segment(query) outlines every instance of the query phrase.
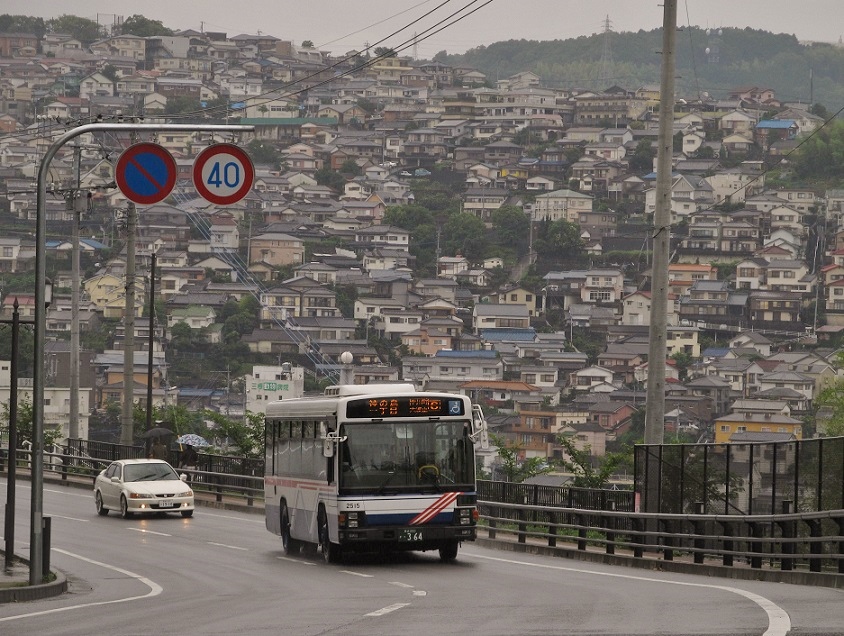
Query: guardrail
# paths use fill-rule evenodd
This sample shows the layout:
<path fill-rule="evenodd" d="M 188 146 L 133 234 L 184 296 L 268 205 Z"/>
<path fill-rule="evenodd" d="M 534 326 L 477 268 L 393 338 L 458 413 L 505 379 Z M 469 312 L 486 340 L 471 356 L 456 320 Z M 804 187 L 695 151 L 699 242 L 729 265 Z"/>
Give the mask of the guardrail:
<path fill-rule="evenodd" d="M 565 544 L 578 551 L 602 552 L 609 555 L 628 554 L 634 559 L 657 558 L 667 562 L 682 559 L 693 565 L 718 565 L 730 567 L 748 567 L 752 570 L 802 571 L 835 575 L 844 575 L 844 510 L 792 512 L 788 503 L 781 515 L 704 514 L 700 503 L 694 514 L 640 513 L 628 509 L 630 493 L 622 491 L 591 491 L 587 489 L 571 489 L 565 497 L 521 484 L 505 484 L 511 488 L 499 487 L 502 482 L 481 482 L 479 486 L 480 530 L 486 529 L 489 539 L 496 540 L 499 535 L 508 535 L 518 543 L 558 547 Z M 195 492 L 212 494 L 217 503 L 229 499 L 247 507 L 260 506 L 263 502 L 263 477 L 179 468 L 188 475 Z M 45 452 L 44 470 L 46 475 L 58 480 L 93 481 L 97 474 L 110 463 L 111 459 L 85 458 L 60 452 Z M 29 449 L 16 452 L 17 466 L 29 470 Z M 5 469 L 5 457 L 0 454 L 0 470 Z M 844 587 L 844 578 L 835 577 L 839 587 Z M 514 492 L 513 487 L 525 486 L 524 491 Z M 497 494 L 508 501 L 491 499 Z"/>
<path fill-rule="evenodd" d="M 787 571 L 804 568 L 813 573 L 844 574 L 844 510 L 770 515 L 663 514 L 608 510 L 589 510 L 552 506 L 506 503 L 482 500 L 478 502 L 481 519 L 486 523 L 489 538 L 494 540 L 499 533 L 513 534 L 519 543 L 538 541 L 554 548 L 560 542 L 570 544 L 580 551 L 602 549 L 608 554 L 616 554 L 616 550 L 623 549 L 636 558 L 643 558 L 646 553 L 661 555 L 663 560 L 672 561 L 680 554 L 691 558 L 693 564 L 703 565 L 707 561 L 720 560 L 720 565 L 731 567 L 744 562 L 754 569 L 771 568 Z"/>

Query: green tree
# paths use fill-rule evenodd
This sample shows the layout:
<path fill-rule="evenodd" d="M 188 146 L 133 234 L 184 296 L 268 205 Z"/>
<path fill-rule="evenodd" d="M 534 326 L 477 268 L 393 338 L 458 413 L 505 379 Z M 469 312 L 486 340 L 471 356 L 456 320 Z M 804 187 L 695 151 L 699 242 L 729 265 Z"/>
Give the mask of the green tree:
<path fill-rule="evenodd" d="M 19 15 L 2 14 L 0 17 L 0 33 L 26 33 L 35 35 L 40 40 L 44 36 L 47 31 L 47 27 L 43 18 Z"/>
<path fill-rule="evenodd" d="M 397 57 L 397 52 L 391 48 L 387 47 L 376 47 L 373 52 L 376 57 Z"/>
<path fill-rule="evenodd" d="M 314 43 L 310 40 L 304 40 L 301 44 L 301 48 L 308 49 L 313 49 L 314 47 Z"/>
<path fill-rule="evenodd" d="M 172 36 L 174 31 L 164 26 L 161 21 L 149 19 L 142 15 L 134 14 L 125 19 L 120 28 L 122 34 L 129 34 L 141 37 L 166 36 Z"/>
<path fill-rule="evenodd" d="M 793 164 L 795 174 L 804 179 L 815 179 L 838 178 L 844 170 L 844 121 L 836 119 L 823 128 L 816 131 L 814 135 L 806 140 L 796 152 Z"/>
<path fill-rule="evenodd" d="M 87 46 L 103 37 L 104 33 L 100 26 L 96 21 L 72 15 L 65 14 L 55 18 L 51 19 L 47 21 L 47 27 L 52 32 L 69 34 L 74 38 L 79 40 L 84 46 Z"/>
<path fill-rule="evenodd" d="M 200 110 L 200 104 L 198 98 L 185 95 L 179 95 L 168 97 L 165 107 L 165 113 L 169 115 L 188 113 Z"/>
<path fill-rule="evenodd" d="M 498 449 L 498 456 L 501 460 L 500 469 L 503 473 L 507 482 L 520 483 L 531 477 L 550 472 L 553 468 L 546 458 L 536 457 L 520 459 L 521 444 L 510 444 L 501 436 L 490 434 L 490 442 Z"/>
<path fill-rule="evenodd" d="M 491 213 L 491 222 L 496 245 L 514 248 L 519 255 L 526 253 L 530 237 L 530 220 L 522 208 L 514 206 L 502 206 Z"/>
<path fill-rule="evenodd" d="M 630 468 L 633 463 L 632 449 L 626 448 L 621 452 L 609 452 L 599 457 L 593 457 L 590 448 L 581 449 L 577 448 L 572 437 L 561 434 L 557 441 L 565 450 L 567 457 L 560 462 L 563 467 L 574 475 L 573 486 L 588 488 L 605 488 L 609 482 L 610 477 L 622 466 Z"/>
<path fill-rule="evenodd" d="M 263 454 L 264 434 L 264 419 L 262 414 L 247 411 L 244 421 L 239 421 L 216 412 L 207 410 L 202 413 L 204 418 L 214 423 L 214 436 L 218 438 L 225 438 L 233 448 L 233 454 L 248 457 L 259 457 Z"/>
<path fill-rule="evenodd" d="M 656 150 L 649 140 L 643 139 L 637 145 L 629 160 L 630 169 L 636 173 L 641 174 L 646 174 L 653 171 L 653 161 L 656 156 Z"/>
<path fill-rule="evenodd" d="M 476 215 L 469 213 L 457 213 L 450 216 L 443 227 L 443 246 L 446 253 L 461 254 L 471 262 L 477 262 L 484 259 L 487 247 L 486 230 L 484 223 Z"/>
<path fill-rule="evenodd" d="M 533 244 L 539 257 L 549 263 L 572 262 L 580 261 L 583 254 L 583 242 L 580 236 L 580 230 L 579 225 L 560 219 L 547 224 L 537 232 L 538 237 Z"/>
<path fill-rule="evenodd" d="M 253 161 L 260 164 L 268 164 L 278 168 L 282 155 L 278 148 L 272 143 L 258 139 L 253 139 L 247 144 L 246 149 Z"/>
<path fill-rule="evenodd" d="M 361 169 L 359 165 L 352 159 L 347 159 L 342 164 L 339 172 L 344 175 L 357 176 L 361 174 Z"/>
<path fill-rule="evenodd" d="M 342 192 L 346 183 L 346 179 L 338 172 L 326 167 L 322 167 L 314 173 L 314 177 L 319 185 L 327 186 L 338 192 Z"/>
<path fill-rule="evenodd" d="M 24 395 L 17 403 L 17 411 L 16 426 L 18 446 L 25 442 L 31 442 L 33 438 L 33 420 L 32 403 L 31 399 L 28 395 Z M 45 427 L 43 438 L 45 448 L 53 444 L 62 437 L 61 430 L 56 428 L 49 428 Z M 2 403 L 2 414 L 0 417 L 4 428 L 8 431 L 10 420 L 9 402 Z"/>

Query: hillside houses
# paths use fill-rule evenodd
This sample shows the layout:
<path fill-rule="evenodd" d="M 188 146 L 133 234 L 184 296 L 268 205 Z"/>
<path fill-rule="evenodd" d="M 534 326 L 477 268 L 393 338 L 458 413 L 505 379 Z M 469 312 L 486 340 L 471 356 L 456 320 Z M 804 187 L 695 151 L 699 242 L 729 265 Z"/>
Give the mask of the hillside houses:
<path fill-rule="evenodd" d="M 819 392 L 841 375 L 834 361 L 841 334 L 830 327 L 844 327 L 844 193 L 768 183 L 763 161 L 820 125 L 816 116 L 794 105 L 777 111 L 767 90 L 739 91 L 732 105 L 677 102 L 672 123 L 682 146 L 672 159 L 669 294 L 666 360 L 648 360 L 656 174 L 636 153 L 657 141 L 654 90 L 618 87 L 571 90 L 546 86 L 541 77 L 528 71 L 491 83 L 481 72 L 397 55 L 355 72 L 340 54 L 301 47 L 275 37 L 185 32 L 166 37 L 109 36 L 83 51 L 80 43 L 57 33 L 0 54 L 0 187 L 12 231 L 0 239 L 0 273 L 4 283 L 33 267 L 33 240 L 21 227 L 36 220 L 32 181 L 50 139 L 43 116 L 64 121 L 144 112 L 159 122 L 180 103 L 205 107 L 208 121 L 254 125 L 235 141 L 255 153 L 255 178 L 250 195 L 234 206 L 216 206 L 196 197 L 189 183 L 194 157 L 213 141 L 201 133 L 168 133 L 157 140 L 177 158 L 181 188 L 166 202 L 142 208 L 136 229 L 135 320 L 147 317 L 151 254 L 159 257 L 155 292 L 162 305 L 161 330 L 136 329 L 162 358 L 189 353 L 201 361 L 217 345 L 247 352 L 262 364 L 297 359 L 315 382 L 329 377 L 344 350 L 354 353 L 357 379 L 407 380 L 428 388 L 465 392 L 505 416 L 504 437 L 525 443 L 524 456 L 559 457 L 556 435 L 571 435 L 597 455 L 628 431 L 641 413 L 650 364 L 666 365 L 668 424 L 724 441 L 744 432 L 799 435 L 791 421 L 811 414 Z M 115 148 L 84 149 L 80 158 L 81 181 L 91 193 L 84 240 L 83 323 L 95 331 L 122 319 L 126 295 L 125 197 L 111 186 Z M 46 206 L 51 230 L 50 258 L 63 296 L 71 284 L 68 240 L 73 216 L 58 196 Z M 528 235 L 497 253 L 473 248 L 471 238 L 490 238 L 501 207 L 516 215 Z M 561 264 L 541 260 L 539 245 L 553 224 L 571 229 L 580 262 L 558 253 Z M 120 360 L 99 350 L 101 384 L 93 408 L 105 408 L 104 396 L 120 400 Z M 488 234 L 449 243 L 449 221 L 467 215 Z M 57 300 L 48 320 L 48 337 L 61 339 L 69 330 L 65 300 Z M 68 185 L 74 177 L 74 158 L 67 148 L 53 162 L 55 181 Z M 3 287 L 1 312 L 7 317 L 16 298 L 30 313 L 32 297 Z M 760 100 L 771 107 L 765 119 L 747 105 Z M 157 371 L 155 391 L 165 400 L 166 379 Z M 127 338 L 113 336 L 106 349 L 120 350 Z M 236 307 L 255 313 L 243 320 Z"/>

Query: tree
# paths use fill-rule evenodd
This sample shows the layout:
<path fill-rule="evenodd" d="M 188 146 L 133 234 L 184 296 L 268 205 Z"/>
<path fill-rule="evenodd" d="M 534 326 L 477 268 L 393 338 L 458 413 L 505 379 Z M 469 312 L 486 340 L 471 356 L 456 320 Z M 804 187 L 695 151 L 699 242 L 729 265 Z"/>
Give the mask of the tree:
<path fill-rule="evenodd" d="M 18 444 L 19 446 L 24 442 L 31 442 L 33 433 L 33 421 L 32 402 L 29 395 L 25 395 L 18 401 L 17 408 L 16 427 Z M 44 448 L 50 446 L 63 436 L 60 428 L 44 428 Z M 8 429 L 11 415 L 8 401 L 2 404 L 3 411 L 0 419 L 3 423 L 5 428 Z"/>
<path fill-rule="evenodd" d="M 476 215 L 469 213 L 458 213 L 450 215 L 443 228 L 443 245 L 446 253 L 461 254 L 473 263 L 484 259 L 487 246 L 486 231 L 484 223 Z"/>
<path fill-rule="evenodd" d="M 140 37 L 169 36 L 173 36 L 173 31 L 163 25 L 161 21 L 149 19 L 142 15 L 134 14 L 125 19 L 120 28 L 122 34 L 130 34 Z"/>
<path fill-rule="evenodd" d="M 202 413 L 204 418 L 214 423 L 214 437 L 222 437 L 227 439 L 230 445 L 234 447 L 234 453 L 241 456 L 252 457 L 260 457 L 263 451 L 264 437 L 264 419 L 262 414 L 247 411 L 245 421 L 239 421 L 216 412 L 207 410 Z"/>
<path fill-rule="evenodd" d="M 338 172 L 326 167 L 322 167 L 314 173 L 314 177 L 319 185 L 327 186 L 338 192 L 342 192 L 346 183 L 346 179 Z"/>
<path fill-rule="evenodd" d="M 607 453 L 600 457 L 592 457 L 589 446 L 582 450 L 577 448 L 572 437 L 561 435 L 557 441 L 565 450 L 567 457 L 561 460 L 561 465 L 575 476 L 573 486 L 587 488 L 606 488 L 610 478 L 620 466 L 632 466 L 633 456 L 632 451 L 627 447 L 623 452 Z"/>
<path fill-rule="evenodd" d="M 504 205 L 493 211 L 491 215 L 491 221 L 496 243 L 501 246 L 515 248 L 519 255 L 526 253 L 530 236 L 530 219 L 521 207 Z"/>
<path fill-rule="evenodd" d="M 92 20 L 85 18 L 65 14 L 47 21 L 48 30 L 58 33 L 65 33 L 80 41 L 85 47 L 103 37 L 104 33 L 99 24 Z"/>
<path fill-rule="evenodd" d="M 301 48 L 308 49 L 313 49 L 314 47 L 314 43 L 310 40 L 304 40 L 301 44 Z"/>
<path fill-rule="evenodd" d="M 373 52 L 376 57 L 397 57 L 397 52 L 391 48 L 387 47 L 376 47 Z"/>
<path fill-rule="evenodd" d="M 571 262 L 579 260 L 583 253 L 583 242 L 580 236 L 579 226 L 564 219 L 560 219 L 547 224 L 547 229 L 538 231 L 538 237 L 534 246 L 539 257 L 547 261 L 555 263 L 562 261 Z"/>
<path fill-rule="evenodd" d="M 498 455 L 501 460 L 500 470 L 504 473 L 506 482 L 519 483 L 533 476 L 550 472 L 554 466 L 546 458 L 536 457 L 520 459 L 521 444 L 509 444 L 504 438 L 491 433 L 490 440 L 498 450 Z"/>
<path fill-rule="evenodd" d="M 0 16 L 0 33 L 27 33 L 35 35 L 40 41 L 47 31 L 47 27 L 43 18 L 19 15 L 14 15 L 4 14 Z"/>
<path fill-rule="evenodd" d="M 254 162 L 260 164 L 268 164 L 277 167 L 281 158 L 281 154 L 277 147 L 271 143 L 257 139 L 253 139 L 247 145 L 247 151 Z"/>

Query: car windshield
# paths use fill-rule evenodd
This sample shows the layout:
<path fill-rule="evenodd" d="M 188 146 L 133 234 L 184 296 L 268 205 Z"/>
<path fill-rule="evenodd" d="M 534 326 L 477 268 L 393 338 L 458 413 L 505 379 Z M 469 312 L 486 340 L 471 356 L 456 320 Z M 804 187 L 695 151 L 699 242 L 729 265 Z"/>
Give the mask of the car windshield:
<path fill-rule="evenodd" d="M 124 482 L 149 481 L 179 479 L 179 477 L 169 464 L 162 463 L 146 463 L 142 464 L 129 464 L 124 467 Z"/>

